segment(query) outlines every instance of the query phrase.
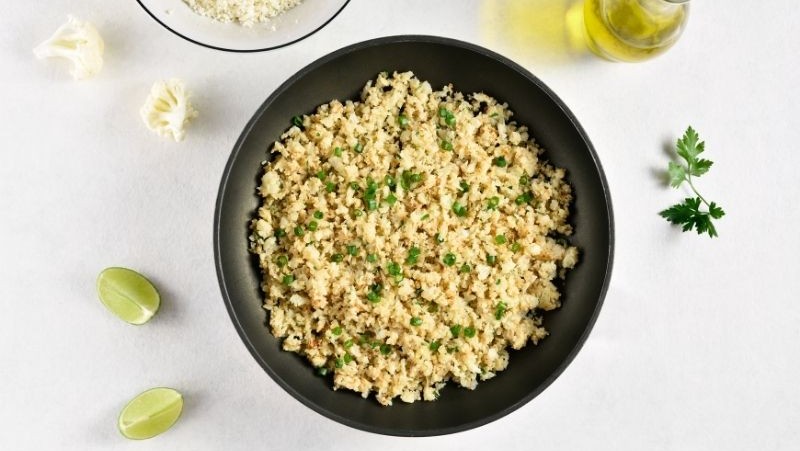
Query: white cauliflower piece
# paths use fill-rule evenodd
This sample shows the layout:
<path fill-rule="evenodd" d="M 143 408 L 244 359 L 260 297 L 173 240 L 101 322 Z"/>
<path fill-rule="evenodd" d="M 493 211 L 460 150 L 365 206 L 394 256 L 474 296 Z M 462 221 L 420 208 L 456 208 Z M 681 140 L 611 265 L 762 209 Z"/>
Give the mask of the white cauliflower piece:
<path fill-rule="evenodd" d="M 76 79 L 88 79 L 98 74 L 103 66 L 104 41 L 94 26 L 87 22 L 81 21 L 72 16 L 68 16 L 68 22 L 57 29 L 53 36 L 33 49 L 35 56 L 39 59 L 58 57 L 70 60 L 73 65 L 69 73 Z"/>
<path fill-rule="evenodd" d="M 192 119 L 197 117 L 198 113 L 192 106 L 189 100 L 189 92 L 185 88 L 183 81 L 174 78 L 167 81 L 158 81 L 152 86 L 150 94 L 140 111 L 141 117 L 148 128 L 163 137 L 170 137 L 176 141 L 182 141 L 186 133 L 185 129 Z"/>

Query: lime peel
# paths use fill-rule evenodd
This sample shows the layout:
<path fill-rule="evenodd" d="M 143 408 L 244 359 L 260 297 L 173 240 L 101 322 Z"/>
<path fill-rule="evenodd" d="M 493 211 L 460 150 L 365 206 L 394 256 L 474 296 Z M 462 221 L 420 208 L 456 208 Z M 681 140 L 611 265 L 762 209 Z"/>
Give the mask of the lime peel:
<path fill-rule="evenodd" d="M 128 439 L 141 440 L 152 438 L 170 429 L 180 416 L 183 408 L 183 397 L 179 392 L 173 389 L 164 387 L 150 389 L 134 397 L 121 411 L 118 420 L 118 426 L 120 433 Z"/>

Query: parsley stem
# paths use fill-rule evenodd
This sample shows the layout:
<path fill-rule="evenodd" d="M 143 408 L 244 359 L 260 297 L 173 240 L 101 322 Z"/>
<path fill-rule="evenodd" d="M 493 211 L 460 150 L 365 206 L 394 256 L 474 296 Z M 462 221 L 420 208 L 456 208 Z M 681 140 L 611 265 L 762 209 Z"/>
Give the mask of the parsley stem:
<path fill-rule="evenodd" d="M 705 205 L 710 209 L 710 205 L 698 191 L 695 187 L 692 182 L 691 175 L 687 172 L 686 179 L 687 181 L 692 190 Z"/>

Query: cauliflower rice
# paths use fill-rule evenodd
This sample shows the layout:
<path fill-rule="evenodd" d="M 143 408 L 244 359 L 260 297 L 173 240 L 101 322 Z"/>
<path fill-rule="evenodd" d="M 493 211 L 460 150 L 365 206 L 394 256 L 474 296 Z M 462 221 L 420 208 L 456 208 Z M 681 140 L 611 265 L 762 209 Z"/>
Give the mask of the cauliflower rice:
<path fill-rule="evenodd" d="M 182 0 L 198 14 L 220 22 L 227 23 L 235 21 L 246 27 L 251 27 L 256 23 L 264 22 L 300 4 L 302 0 Z"/>
<path fill-rule="evenodd" d="M 259 193 L 263 202 L 251 224 L 250 249 L 258 258 L 263 274 L 262 287 L 272 333 L 282 340 L 283 349 L 304 355 L 322 375 L 332 373 L 333 389 L 348 388 L 366 397 L 373 391 L 379 403 L 389 406 L 397 396 L 403 401 L 435 400 L 448 379 L 470 390 L 505 368 L 509 361 L 509 348 L 520 349 L 530 341 L 535 345 L 547 335 L 538 312 L 560 307 L 560 294 L 553 282 L 576 264 L 579 252 L 562 238 L 573 233 L 568 221 L 571 187 L 564 179 L 565 171 L 540 159 L 542 152 L 524 126 L 516 123 L 506 105 L 483 93 L 464 95 L 449 85 L 437 91 L 407 71 L 368 81 L 358 102 L 333 100 L 310 115 L 293 119 L 294 124 L 271 149 L 280 156 L 265 164 Z"/>

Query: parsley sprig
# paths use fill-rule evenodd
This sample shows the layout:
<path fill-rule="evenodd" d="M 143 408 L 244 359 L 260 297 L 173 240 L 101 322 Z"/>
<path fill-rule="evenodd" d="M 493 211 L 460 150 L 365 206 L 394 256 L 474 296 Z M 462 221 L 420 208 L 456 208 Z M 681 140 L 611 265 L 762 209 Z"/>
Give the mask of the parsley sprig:
<path fill-rule="evenodd" d="M 699 177 L 708 172 L 714 162 L 698 157 L 705 149 L 705 143 L 699 140 L 697 133 L 690 125 L 681 139 L 677 141 L 677 153 L 685 162 L 677 162 L 670 161 L 668 166 L 669 182 L 672 187 L 679 188 L 685 181 L 697 197 L 687 197 L 683 202 L 674 205 L 658 213 L 672 224 L 681 225 L 684 232 L 694 229 L 700 234 L 706 233 L 712 238 L 718 236 L 713 220 L 722 218 L 726 213 L 714 202 L 708 202 L 698 191 L 694 185 L 692 177 Z"/>

